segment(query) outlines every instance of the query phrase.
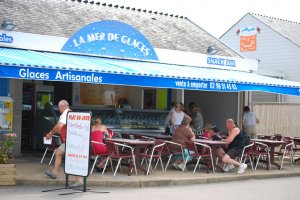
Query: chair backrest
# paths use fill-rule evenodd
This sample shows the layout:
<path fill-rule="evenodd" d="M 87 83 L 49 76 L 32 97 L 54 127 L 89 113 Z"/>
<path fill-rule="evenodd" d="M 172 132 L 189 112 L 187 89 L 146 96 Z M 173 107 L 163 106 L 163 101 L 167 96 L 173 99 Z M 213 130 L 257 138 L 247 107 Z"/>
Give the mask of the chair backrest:
<path fill-rule="evenodd" d="M 157 155 L 159 156 L 161 155 L 163 150 L 165 147 L 165 141 L 163 140 L 158 140 L 160 139 L 156 140 L 155 141 L 153 147 L 151 151 L 151 152 L 153 155 Z"/>
<path fill-rule="evenodd" d="M 192 141 L 185 141 L 185 144 L 188 151 L 189 156 L 191 151 L 195 152 L 195 154 L 199 154 L 198 151 L 197 145 Z"/>
<path fill-rule="evenodd" d="M 106 147 L 107 147 L 108 155 L 111 156 L 115 156 L 119 157 L 120 155 L 119 150 L 117 146 L 114 142 L 110 141 L 105 141 Z"/>
<path fill-rule="evenodd" d="M 281 134 L 274 134 L 274 136 L 270 139 L 280 141 L 284 138 L 283 137 Z"/>
<path fill-rule="evenodd" d="M 259 142 L 254 142 L 253 152 L 254 151 L 256 152 L 254 153 L 260 154 L 264 153 L 269 154 L 269 146 L 263 143 Z"/>
<path fill-rule="evenodd" d="M 294 145 L 294 144 L 293 140 L 289 139 L 291 140 L 285 140 L 284 138 L 284 142 L 280 147 L 280 152 L 283 152 L 285 149 L 288 153 L 289 152 L 293 151 Z"/>
<path fill-rule="evenodd" d="M 108 138 L 111 138 L 115 136 L 116 135 L 111 129 L 107 128 L 106 128 L 108 132 Z"/>
<path fill-rule="evenodd" d="M 252 143 L 244 147 L 242 154 L 242 155 L 246 155 L 249 154 L 247 155 L 255 153 L 256 151 L 254 143 Z"/>
<path fill-rule="evenodd" d="M 97 155 L 96 152 L 95 148 L 96 142 L 95 141 L 91 141 L 91 145 L 90 152 L 91 155 L 96 156 Z"/>

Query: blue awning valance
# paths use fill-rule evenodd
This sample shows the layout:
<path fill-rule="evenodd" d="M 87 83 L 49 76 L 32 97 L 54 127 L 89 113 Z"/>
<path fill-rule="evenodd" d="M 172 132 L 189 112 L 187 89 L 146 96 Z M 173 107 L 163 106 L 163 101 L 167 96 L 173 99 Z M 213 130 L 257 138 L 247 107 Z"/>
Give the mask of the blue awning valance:
<path fill-rule="evenodd" d="M 27 79 L 53 81 L 81 82 L 97 84 L 108 84 L 163 88 L 168 88 L 194 90 L 199 90 L 229 92 L 252 91 L 261 91 L 300 96 L 300 83 L 286 80 L 272 78 L 251 73 L 237 71 L 216 69 L 193 66 L 186 66 L 145 61 L 127 60 L 111 58 L 98 57 L 60 53 L 46 52 L 6 48 L 0 48 L 0 77 L 5 78 Z"/>

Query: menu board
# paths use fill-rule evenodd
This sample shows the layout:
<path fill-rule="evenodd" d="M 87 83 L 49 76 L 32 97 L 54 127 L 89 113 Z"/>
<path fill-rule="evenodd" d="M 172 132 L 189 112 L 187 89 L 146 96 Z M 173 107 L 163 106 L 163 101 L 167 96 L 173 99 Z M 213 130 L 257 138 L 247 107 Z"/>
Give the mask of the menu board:
<path fill-rule="evenodd" d="M 67 116 L 67 120 L 66 127 L 67 125 L 66 140 L 65 163 L 65 173 L 71 175 L 76 175 L 86 177 L 89 175 L 89 164 L 90 142 L 91 120 L 92 116 L 90 112 L 68 112 Z"/>

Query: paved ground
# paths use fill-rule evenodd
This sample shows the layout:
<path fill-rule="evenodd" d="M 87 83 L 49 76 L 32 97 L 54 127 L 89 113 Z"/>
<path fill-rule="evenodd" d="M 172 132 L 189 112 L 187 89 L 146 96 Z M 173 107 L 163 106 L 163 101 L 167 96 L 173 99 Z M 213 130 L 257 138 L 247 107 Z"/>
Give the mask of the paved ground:
<path fill-rule="evenodd" d="M 219 172 L 207 174 L 204 167 L 199 171 L 197 171 L 194 175 L 191 170 L 183 172 L 170 168 L 163 174 L 159 166 L 153 173 L 146 177 L 142 172 L 138 176 L 134 175 L 128 176 L 124 171 L 126 171 L 126 167 L 122 173 L 118 172 L 116 176 L 113 178 L 111 171 L 107 172 L 103 175 L 95 172 L 90 176 L 88 178 L 88 186 L 96 186 L 106 188 L 120 187 L 127 188 L 141 188 L 150 187 L 194 185 L 192 184 L 211 183 L 224 182 L 241 180 L 262 179 L 284 177 L 289 177 L 300 176 L 300 164 L 295 164 L 293 170 L 289 163 L 285 163 L 283 169 L 279 170 L 274 167 L 270 170 L 266 170 L 261 166 L 259 166 L 258 171 L 253 172 L 250 166 L 244 174 L 237 174 L 235 168 L 232 172 L 226 173 L 221 173 Z M 51 186 L 64 186 L 65 182 L 65 176 L 63 173 L 63 169 L 62 167 L 56 180 L 50 179 L 43 173 L 48 170 L 53 166 L 48 166 L 46 163 L 40 164 L 40 156 L 26 156 L 26 155 L 21 158 L 17 158 L 13 161 L 16 163 L 16 177 L 17 185 Z"/>
<path fill-rule="evenodd" d="M 66 200 L 70 199 L 74 200 L 79 199 L 89 200 L 96 199 L 101 199 L 114 200 L 118 199 L 127 200 L 139 200 L 141 199 L 146 200 L 191 199 L 227 200 L 243 200 L 264 199 L 280 200 L 285 199 L 294 200 L 298 200 L 300 196 L 300 192 L 299 187 L 300 177 L 290 177 L 286 178 L 280 178 L 257 180 L 247 180 L 217 183 L 191 185 L 189 186 L 181 186 L 146 188 L 114 188 L 92 187 L 92 190 L 85 193 L 79 193 L 68 195 L 59 195 L 61 194 L 70 192 L 74 190 L 64 190 L 48 192 L 42 192 L 43 190 L 57 187 L 50 186 L 46 187 L 21 186 L 0 188 L 0 200 L 19 199 L 25 200 L 29 199 L 32 200 L 47 199 Z M 94 193 L 103 191 L 108 191 L 108 194 Z"/>

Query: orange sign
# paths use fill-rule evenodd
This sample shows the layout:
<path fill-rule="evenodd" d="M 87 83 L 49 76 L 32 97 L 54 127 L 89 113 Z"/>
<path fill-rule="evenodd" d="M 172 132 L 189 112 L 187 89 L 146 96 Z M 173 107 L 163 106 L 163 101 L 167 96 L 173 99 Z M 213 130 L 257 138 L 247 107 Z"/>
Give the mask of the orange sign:
<path fill-rule="evenodd" d="M 256 34 L 248 36 L 240 36 L 240 51 L 244 52 L 249 51 L 256 51 Z"/>

